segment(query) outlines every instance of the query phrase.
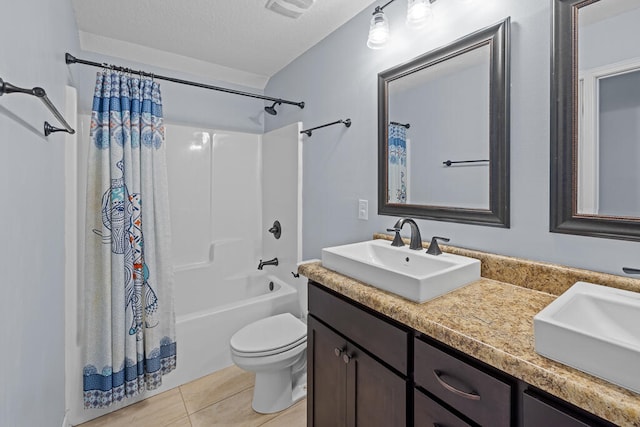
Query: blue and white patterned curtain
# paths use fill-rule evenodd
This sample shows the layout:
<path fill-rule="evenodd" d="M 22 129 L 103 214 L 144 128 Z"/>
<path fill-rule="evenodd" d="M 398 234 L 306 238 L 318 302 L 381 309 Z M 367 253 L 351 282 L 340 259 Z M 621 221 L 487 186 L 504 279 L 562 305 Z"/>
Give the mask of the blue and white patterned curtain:
<path fill-rule="evenodd" d="M 407 152 L 406 133 L 407 129 L 403 126 L 390 123 L 388 133 L 388 199 L 389 203 L 407 203 Z"/>
<path fill-rule="evenodd" d="M 159 85 L 150 79 L 134 77 L 119 73 L 107 71 L 98 73 L 91 120 L 91 140 L 88 163 L 87 216 L 84 299 L 85 337 L 85 364 L 83 372 L 84 408 L 105 407 L 146 390 L 154 389 L 161 385 L 163 375 L 173 370 L 176 364 L 175 322 L 172 294 L 173 276 L 170 249 L 169 207 L 161 97 Z"/>

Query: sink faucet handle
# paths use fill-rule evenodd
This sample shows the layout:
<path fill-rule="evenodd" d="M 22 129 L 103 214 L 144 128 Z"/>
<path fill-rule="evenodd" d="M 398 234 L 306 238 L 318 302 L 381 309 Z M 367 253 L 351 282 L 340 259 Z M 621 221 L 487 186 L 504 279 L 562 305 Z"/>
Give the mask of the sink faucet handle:
<path fill-rule="evenodd" d="M 404 243 L 400 235 L 401 228 L 395 227 L 393 228 L 387 228 L 388 233 L 389 232 L 395 232 L 395 236 L 391 246 L 394 246 L 399 247 L 404 246 Z"/>
<path fill-rule="evenodd" d="M 425 252 L 432 255 L 438 255 L 442 254 L 442 252 L 438 244 L 438 240 L 440 240 L 444 242 L 449 242 L 450 240 L 451 239 L 445 237 L 433 236 L 430 244 L 428 250 Z"/>

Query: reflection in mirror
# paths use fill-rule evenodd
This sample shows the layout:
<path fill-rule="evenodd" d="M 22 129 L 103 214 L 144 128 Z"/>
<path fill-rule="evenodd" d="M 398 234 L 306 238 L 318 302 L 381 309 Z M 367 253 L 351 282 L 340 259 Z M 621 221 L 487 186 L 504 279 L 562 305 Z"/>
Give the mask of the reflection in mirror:
<path fill-rule="evenodd" d="M 640 46 L 637 42 L 640 32 L 635 30 L 640 19 L 640 0 L 603 0 L 578 9 L 578 134 L 578 155 L 577 213 L 618 217 L 640 217 L 640 194 L 638 184 L 640 180 L 640 169 L 638 165 L 640 150 L 640 127 L 638 123 L 640 116 Z"/>
<path fill-rule="evenodd" d="M 409 129 L 403 126 L 391 123 L 389 127 L 389 202 L 489 210 L 489 90 L 490 46 L 485 44 L 442 62 L 418 70 L 388 83 L 388 102 L 391 118 L 411 125 Z M 437 100 L 440 102 L 425 102 L 425 100 Z M 452 163 L 462 161 L 471 163 Z M 459 125 L 464 120 L 464 126 Z"/>
<path fill-rule="evenodd" d="M 554 41 L 552 93 L 552 166 L 551 231 L 605 237 L 640 240 L 640 118 L 640 23 L 640 0 L 554 0 Z"/>
<path fill-rule="evenodd" d="M 449 45 L 379 74 L 379 213 L 505 227 L 509 227 L 508 154 L 508 85 L 508 33 L 509 18 L 501 23 L 469 35 Z"/>

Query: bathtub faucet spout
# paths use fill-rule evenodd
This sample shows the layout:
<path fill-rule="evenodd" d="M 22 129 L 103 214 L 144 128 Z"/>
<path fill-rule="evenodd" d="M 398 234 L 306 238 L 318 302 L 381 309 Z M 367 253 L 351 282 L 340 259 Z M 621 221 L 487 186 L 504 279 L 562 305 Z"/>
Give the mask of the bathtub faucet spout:
<path fill-rule="evenodd" d="M 269 265 L 278 266 L 278 258 L 276 257 L 270 260 L 266 261 L 264 261 L 260 260 L 258 267 L 258 270 L 262 270 L 264 266 Z"/>

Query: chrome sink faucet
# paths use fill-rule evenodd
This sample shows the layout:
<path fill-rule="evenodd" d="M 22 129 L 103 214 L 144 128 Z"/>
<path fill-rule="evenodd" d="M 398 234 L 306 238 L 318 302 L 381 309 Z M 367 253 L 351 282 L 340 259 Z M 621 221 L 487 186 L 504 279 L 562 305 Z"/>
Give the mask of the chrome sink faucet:
<path fill-rule="evenodd" d="M 418 250 L 422 249 L 422 240 L 418 226 L 414 220 L 410 218 L 402 218 L 396 222 L 393 228 L 387 229 L 387 231 L 392 231 L 396 233 L 392 246 L 404 246 L 404 242 L 400 236 L 400 232 L 405 223 L 409 223 L 411 229 L 410 244 L 409 248 L 414 250 Z"/>
<path fill-rule="evenodd" d="M 274 258 L 270 260 L 266 261 L 264 261 L 260 260 L 258 268 L 258 270 L 262 270 L 264 266 L 268 265 L 277 266 L 278 266 L 279 262 L 277 257 Z"/>

